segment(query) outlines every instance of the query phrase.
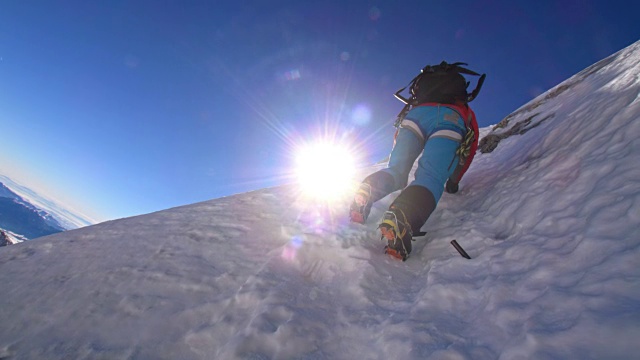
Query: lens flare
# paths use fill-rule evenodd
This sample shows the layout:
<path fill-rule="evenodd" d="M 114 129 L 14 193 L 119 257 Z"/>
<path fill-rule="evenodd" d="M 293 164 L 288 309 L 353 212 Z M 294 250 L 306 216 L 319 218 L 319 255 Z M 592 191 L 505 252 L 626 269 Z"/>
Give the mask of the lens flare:
<path fill-rule="evenodd" d="M 302 147 L 297 151 L 296 164 L 296 173 L 299 185 L 303 193 L 308 196 L 316 199 L 330 201 L 337 200 L 351 190 L 355 172 L 356 162 L 353 155 L 353 151 L 344 145 L 325 141 L 321 141 L 316 143 L 308 144 Z"/>

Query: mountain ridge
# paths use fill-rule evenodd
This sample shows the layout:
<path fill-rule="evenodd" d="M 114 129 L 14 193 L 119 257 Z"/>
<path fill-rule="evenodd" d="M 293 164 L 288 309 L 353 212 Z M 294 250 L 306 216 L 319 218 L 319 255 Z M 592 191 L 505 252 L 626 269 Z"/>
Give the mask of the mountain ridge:
<path fill-rule="evenodd" d="M 21 185 L 4 175 L 0 175 L 0 227 L 14 234 L 17 239 L 21 238 L 32 239 L 84 226 L 91 225 L 90 221 L 81 215 L 77 214 L 52 200 L 48 199 L 25 186 Z"/>

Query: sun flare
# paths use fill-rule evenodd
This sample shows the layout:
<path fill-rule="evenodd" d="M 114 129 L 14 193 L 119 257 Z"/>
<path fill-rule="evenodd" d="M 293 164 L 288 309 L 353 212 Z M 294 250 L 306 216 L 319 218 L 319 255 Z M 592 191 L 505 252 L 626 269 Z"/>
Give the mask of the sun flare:
<path fill-rule="evenodd" d="M 352 190 L 355 172 L 356 161 L 352 150 L 346 145 L 334 143 L 326 141 L 322 141 L 309 144 L 303 146 L 297 150 L 296 163 L 296 174 L 299 185 L 302 191 L 306 196 L 321 200 L 332 201 L 337 200 Z"/>

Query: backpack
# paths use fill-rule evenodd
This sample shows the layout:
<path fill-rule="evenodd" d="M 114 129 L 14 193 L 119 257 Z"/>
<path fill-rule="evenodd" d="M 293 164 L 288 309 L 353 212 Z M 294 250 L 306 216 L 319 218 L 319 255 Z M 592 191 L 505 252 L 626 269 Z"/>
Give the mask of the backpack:
<path fill-rule="evenodd" d="M 459 160 L 453 174 L 450 178 L 456 185 L 469 166 L 476 150 L 478 141 L 477 126 L 473 113 L 466 105 L 477 97 L 486 77 L 486 73 L 481 75 L 463 67 L 468 64 L 459 62 L 449 64 L 444 61 L 437 65 L 429 65 L 423 68 L 420 73 L 406 86 L 395 93 L 395 97 L 406 104 L 399 114 L 394 125 L 397 129 L 394 138 L 394 144 L 402 122 L 407 114 L 412 108 L 421 104 L 429 103 L 450 104 L 455 108 L 462 107 L 468 111 L 456 110 L 463 116 L 467 130 L 466 134 L 456 152 Z M 461 74 L 480 76 L 476 87 L 471 93 L 467 93 L 467 89 L 470 84 Z M 410 97 L 406 98 L 400 94 L 409 87 Z M 452 160 L 450 167 L 454 165 Z M 465 116 L 466 111 L 470 113 Z"/>
<path fill-rule="evenodd" d="M 417 76 L 412 79 L 408 85 L 398 91 L 393 95 L 406 105 L 398 115 L 394 126 L 399 127 L 406 114 L 415 106 L 429 102 L 446 104 L 467 103 L 472 101 L 478 95 L 487 74 L 479 74 L 463 67 L 467 65 L 466 63 L 457 62 L 452 64 L 443 61 L 437 65 L 426 65 Z M 480 76 L 476 87 L 471 93 L 467 93 L 467 89 L 470 83 L 466 81 L 462 74 Z M 406 98 L 400 94 L 409 87 L 410 97 Z"/>

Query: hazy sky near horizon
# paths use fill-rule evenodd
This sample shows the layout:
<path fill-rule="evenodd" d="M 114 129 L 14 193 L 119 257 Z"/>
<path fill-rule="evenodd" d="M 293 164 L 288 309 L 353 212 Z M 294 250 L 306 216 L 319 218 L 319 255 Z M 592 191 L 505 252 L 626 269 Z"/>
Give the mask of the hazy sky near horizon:
<path fill-rule="evenodd" d="M 0 2 L 0 173 L 37 188 L 99 220 L 135 215 L 289 182 L 295 145 L 324 135 L 357 143 L 366 163 L 381 159 L 391 150 L 394 117 L 403 106 L 392 94 L 410 81 L 424 65 L 446 60 L 467 62 L 472 70 L 487 74 L 485 85 L 473 105 L 481 127 L 496 123 L 529 100 L 595 62 L 640 39 L 639 4 L 610 1 L 543 1 L 539 2 L 483 1 L 438 2 L 408 1 L 160 1 L 9 1 Z"/>

